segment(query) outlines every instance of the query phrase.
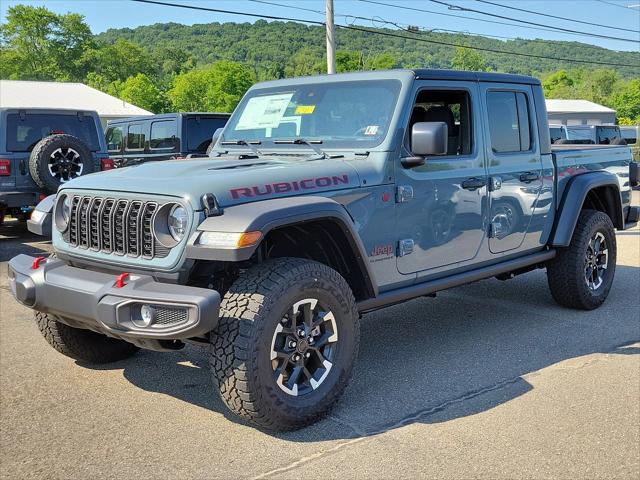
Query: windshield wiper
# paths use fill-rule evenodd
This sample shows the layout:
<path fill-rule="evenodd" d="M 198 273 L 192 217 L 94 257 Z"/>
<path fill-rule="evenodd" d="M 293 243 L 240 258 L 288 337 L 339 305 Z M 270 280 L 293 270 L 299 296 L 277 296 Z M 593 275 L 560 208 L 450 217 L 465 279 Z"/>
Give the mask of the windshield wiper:
<path fill-rule="evenodd" d="M 272 142 L 275 144 L 306 145 L 309 146 L 314 152 L 320 155 L 320 159 L 333 158 L 339 158 L 344 156 L 342 155 L 329 155 L 316 145 L 324 143 L 322 140 L 307 140 L 303 138 L 295 138 L 297 139 L 275 140 Z"/>
<path fill-rule="evenodd" d="M 224 146 L 229 145 L 246 146 L 257 156 L 263 155 L 258 148 L 254 145 L 261 145 L 261 141 L 248 141 L 241 139 L 240 140 L 226 141 L 221 141 L 220 144 Z"/>

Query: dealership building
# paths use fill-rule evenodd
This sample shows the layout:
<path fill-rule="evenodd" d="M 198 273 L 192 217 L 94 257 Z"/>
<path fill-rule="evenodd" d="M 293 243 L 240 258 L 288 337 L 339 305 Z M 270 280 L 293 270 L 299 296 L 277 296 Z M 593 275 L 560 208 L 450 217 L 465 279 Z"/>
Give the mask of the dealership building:
<path fill-rule="evenodd" d="M 616 120 L 616 111 L 599 104 L 585 100 L 561 99 L 547 99 L 546 103 L 548 118 L 550 124 L 574 125 L 588 125 L 615 124 Z"/>

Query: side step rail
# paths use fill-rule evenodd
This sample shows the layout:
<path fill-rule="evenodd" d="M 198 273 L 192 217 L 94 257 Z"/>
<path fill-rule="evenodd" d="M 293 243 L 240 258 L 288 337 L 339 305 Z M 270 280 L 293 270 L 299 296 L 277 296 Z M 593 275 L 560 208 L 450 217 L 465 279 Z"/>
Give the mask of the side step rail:
<path fill-rule="evenodd" d="M 360 313 L 368 312 L 418 297 L 431 295 L 437 292 L 476 281 L 519 270 L 537 264 L 542 264 L 554 258 L 556 254 L 556 250 L 546 250 L 540 252 L 488 266 L 417 284 L 381 293 L 376 297 L 358 302 L 357 306 Z"/>

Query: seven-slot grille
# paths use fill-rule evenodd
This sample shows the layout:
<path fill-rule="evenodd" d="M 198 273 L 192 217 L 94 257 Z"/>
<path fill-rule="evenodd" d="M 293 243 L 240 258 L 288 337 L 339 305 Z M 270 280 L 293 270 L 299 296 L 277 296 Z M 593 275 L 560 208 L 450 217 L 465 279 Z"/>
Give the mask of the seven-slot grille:
<path fill-rule="evenodd" d="M 108 198 L 89 196 L 72 195 L 69 226 L 64 235 L 64 239 L 71 245 L 96 251 L 149 259 L 166 257 L 170 251 L 155 240 L 153 233 L 153 216 L 160 206 L 157 202 Z"/>

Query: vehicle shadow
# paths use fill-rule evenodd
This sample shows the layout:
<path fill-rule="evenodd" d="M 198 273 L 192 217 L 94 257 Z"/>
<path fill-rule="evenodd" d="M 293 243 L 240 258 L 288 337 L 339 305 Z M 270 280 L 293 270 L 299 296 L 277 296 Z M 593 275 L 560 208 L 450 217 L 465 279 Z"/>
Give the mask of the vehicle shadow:
<path fill-rule="evenodd" d="M 13 219 L 7 219 L 4 224 L 0 226 L 0 262 L 8 261 L 13 257 L 19 254 L 36 255 L 47 255 L 50 250 L 50 242 L 44 237 L 36 235 L 28 231 L 26 223 Z"/>
<path fill-rule="evenodd" d="M 273 435 L 291 441 L 308 442 L 368 436 L 415 422 L 434 423 L 447 421 L 485 411 L 525 394 L 534 387 L 524 377 L 528 374 L 569 359 L 595 353 L 638 355 L 640 350 L 634 343 L 640 341 L 639 300 L 640 267 L 618 266 L 614 285 L 606 303 L 596 311 L 575 311 L 559 307 L 549 295 L 544 271 L 534 272 L 507 282 L 487 280 L 439 294 L 435 299 L 420 299 L 366 315 L 362 320 L 360 352 L 352 380 L 343 398 L 327 420 L 299 431 Z M 124 377 L 137 387 L 152 392 L 161 393 L 224 415 L 233 422 L 242 423 L 228 412 L 218 397 L 209 372 L 206 349 L 189 347 L 181 351 L 169 353 L 142 351 L 135 358 L 98 369 L 123 369 Z"/>

